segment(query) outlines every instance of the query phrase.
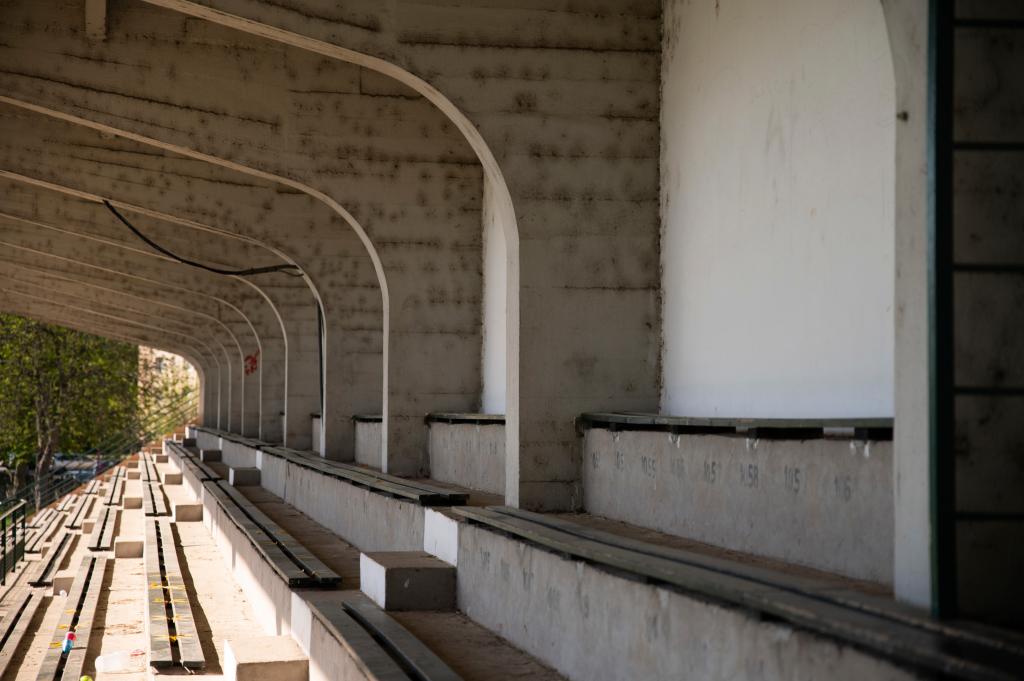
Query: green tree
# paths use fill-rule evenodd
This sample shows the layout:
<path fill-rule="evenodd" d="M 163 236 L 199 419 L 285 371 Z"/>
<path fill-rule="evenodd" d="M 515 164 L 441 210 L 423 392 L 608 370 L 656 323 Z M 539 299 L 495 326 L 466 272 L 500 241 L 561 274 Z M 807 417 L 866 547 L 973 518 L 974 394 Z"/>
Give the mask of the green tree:
<path fill-rule="evenodd" d="M 50 471 L 56 452 L 83 452 L 134 426 L 138 421 L 138 347 L 11 315 L 0 314 L 0 450 L 15 471 L 16 484 L 23 483 L 28 467 L 34 464 L 36 480 Z"/>

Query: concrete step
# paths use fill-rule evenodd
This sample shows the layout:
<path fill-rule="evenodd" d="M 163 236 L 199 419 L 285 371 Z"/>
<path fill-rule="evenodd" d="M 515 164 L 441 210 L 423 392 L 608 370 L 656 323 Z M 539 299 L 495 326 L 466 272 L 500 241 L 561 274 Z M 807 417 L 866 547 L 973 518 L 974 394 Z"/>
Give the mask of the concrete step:
<path fill-rule="evenodd" d="M 385 610 L 421 610 L 442 611 L 455 609 L 456 596 L 456 572 L 454 567 L 423 551 L 363 552 L 360 558 L 360 588 L 368 597 Z"/>
<path fill-rule="evenodd" d="M 226 681 L 309 681 L 309 659 L 291 636 L 251 636 L 225 639 L 223 672 Z"/>
<path fill-rule="evenodd" d="M 222 452 L 218 449 L 201 449 L 199 453 L 200 462 L 201 461 L 205 463 L 216 462 L 222 462 Z"/>
<path fill-rule="evenodd" d="M 252 467 L 231 467 L 229 470 L 229 484 L 236 487 L 243 486 L 260 486 L 260 469 Z"/>

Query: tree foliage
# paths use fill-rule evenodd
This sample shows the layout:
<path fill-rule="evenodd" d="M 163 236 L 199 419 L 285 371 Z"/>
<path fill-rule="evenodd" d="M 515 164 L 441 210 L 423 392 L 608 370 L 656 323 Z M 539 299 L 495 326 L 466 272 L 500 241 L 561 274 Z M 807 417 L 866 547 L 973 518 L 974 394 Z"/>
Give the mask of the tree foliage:
<path fill-rule="evenodd" d="M 48 472 L 56 452 L 84 452 L 131 428 L 137 422 L 140 405 L 138 378 L 138 347 L 11 315 L 0 314 L 0 450 L 9 465 L 21 471 L 33 463 L 37 479 Z"/>

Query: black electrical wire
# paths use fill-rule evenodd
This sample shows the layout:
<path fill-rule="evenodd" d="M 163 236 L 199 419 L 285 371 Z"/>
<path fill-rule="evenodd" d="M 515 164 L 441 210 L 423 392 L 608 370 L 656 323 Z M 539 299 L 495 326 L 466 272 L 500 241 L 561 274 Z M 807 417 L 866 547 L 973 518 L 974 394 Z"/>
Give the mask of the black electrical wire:
<path fill-rule="evenodd" d="M 279 265 L 237 270 L 227 270 L 210 266 L 181 257 L 156 243 L 144 235 L 114 208 L 109 201 L 103 199 L 103 203 L 117 219 L 130 229 L 136 236 L 156 251 L 180 263 L 208 271 L 216 274 L 232 276 L 249 276 L 266 273 L 281 272 L 293 276 L 303 276 L 303 271 L 295 265 Z"/>

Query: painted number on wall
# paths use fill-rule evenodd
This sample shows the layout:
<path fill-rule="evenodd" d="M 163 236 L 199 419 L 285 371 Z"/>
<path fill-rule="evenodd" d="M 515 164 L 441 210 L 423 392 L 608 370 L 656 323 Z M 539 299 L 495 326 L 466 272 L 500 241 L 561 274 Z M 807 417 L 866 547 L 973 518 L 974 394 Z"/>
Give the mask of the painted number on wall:
<path fill-rule="evenodd" d="M 703 478 L 706 483 L 713 484 L 716 482 L 718 475 L 718 465 L 717 461 L 710 460 L 704 462 Z"/>
<path fill-rule="evenodd" d="M 794 494 L 799 493 L 801 485 L 801 472 L 799 467 L 784 466 L 784 477 L 785 487 Z"/>
<path fill-rule="evenodd" d="M 741 483 L 746 487 L 750 488 L 754 488 L 758 487 L 759 475 L 758 465 L 754 464 L 741 464 L 739 465 Z"/>

